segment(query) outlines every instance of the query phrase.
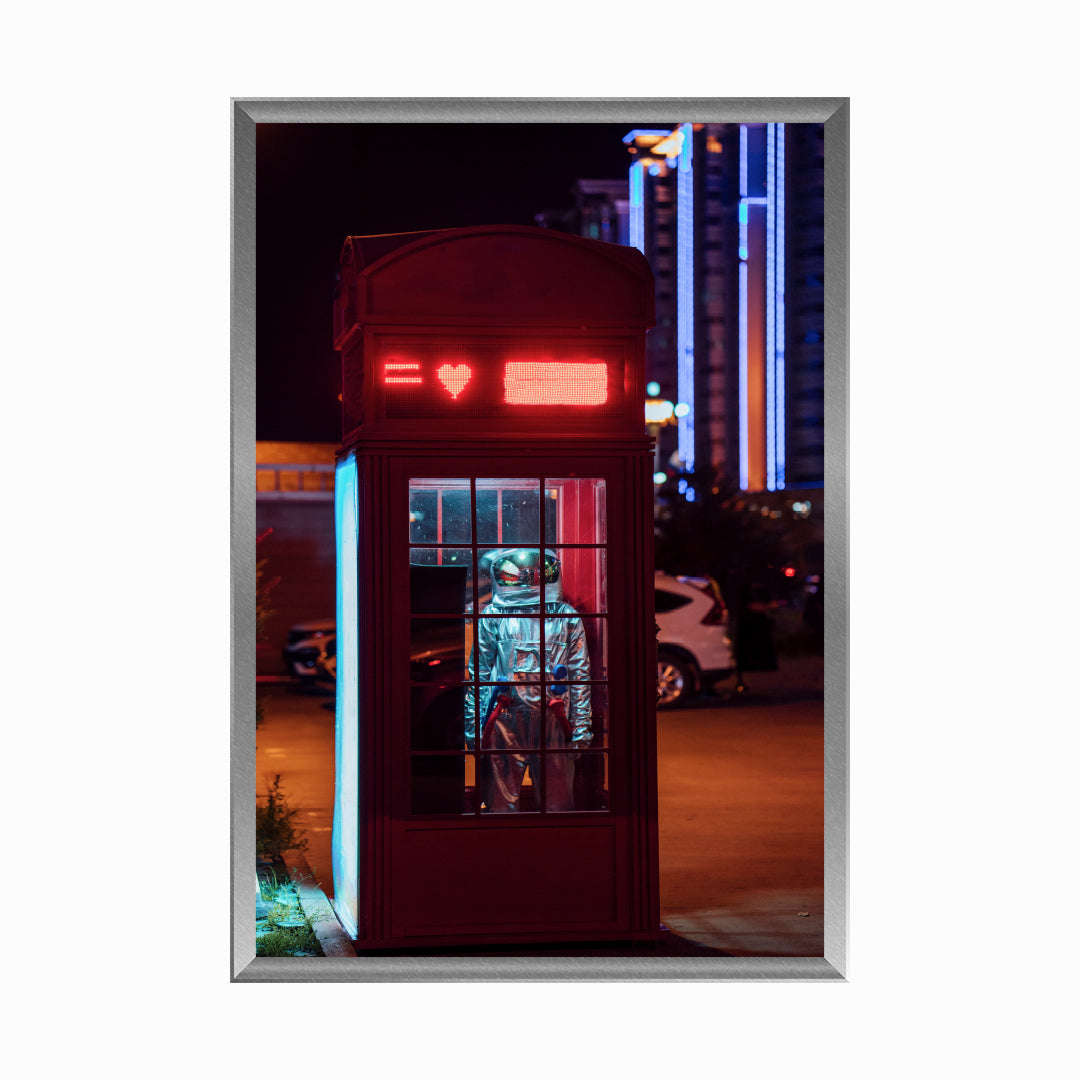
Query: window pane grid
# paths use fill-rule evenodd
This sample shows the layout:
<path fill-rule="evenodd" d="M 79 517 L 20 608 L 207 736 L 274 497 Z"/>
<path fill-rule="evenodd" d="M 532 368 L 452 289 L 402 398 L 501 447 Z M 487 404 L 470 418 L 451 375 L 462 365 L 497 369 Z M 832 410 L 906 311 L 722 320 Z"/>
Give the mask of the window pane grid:
<path fill-rule="evenodd" d="M 593 627 L 592 642 L 600 641 L 606 675 L 607 610 L 595 614 L 588 605 L 581 610 L 568 604 L 565 612 L 550 613 L 542 576 L 534 612 L 523 603 L 524 612 L 493 612 L 490 596 L 481 611 L 481 576 L 478 570 L 481 559 L 493 549 L 493 541 L 483 538 L 494 534 L 495 549 L 597 552 L 597 558 L 588 569 L 596 580 L 594 595 L 600 596 L 597 606 L 607 607 L 601 590 L 606 584 L 607 545 L 606 522 L 599 520 L 604 500 L 603 481 L 575 480 L 566 483 L 593 484 L 591 492 L 576 492 L 580 505 L 575 509 L 580 518 L 584 511 L 593 517 L 589 529 L 597 535 L 598 542 L 569 542 L 552 535 L 563 527 L 550 513 L 564 505 L 556 497 L 566 489 L 549 489 L 550 479 L 498 481 L 505 486 L 479 486 L 476 477 L 450 484 L 440 479 L 426 482 L 437 490 L 424 492 L 429 505 L 435 494 L 435 536 L 410 531 L 408 547 L 412 564 L 413 552 L 424 548 L 437 552 L 436 565 L 441 565 L 444 552 L 451 549 L 471 555 L 463 607 L 469 609 L 461 612 L 434 610 L 409 613 L 414 625 L 426 620 L 446 622 L 448 614 L 459 615 L 466 628 L 465 668 L 460 686 L 473 702 L 472 746 L 458 750 L 426 747 L 411 750 L 412 758 L 468 762 L 467 772 L 477 787 L 462 793 L 461 805 L 448 805 L 445 810 L 432 809 L 423 791 L 418 798 L 415 783 L 426 774 L 413 772 L 413 812 L 477 815 L 496 809 L 488 804 L 481 778 L 497 774 L 507 761 L 528 757 L 527 772 L 532 784 L 525 784 L 526 767 L 514 766 L 521 774 L 512 780 L 525 804 L 507 807 L 531 814 L 607 810 L 606 781 L 608 678 L 575 679 L 568 673 L 556 680 L 548 669 L 552 656 L 549 647 L 549 621 L 574 620 Z M 482 618 L 495 626 L 512 619 L 528 619 L 534 615 L 541 663 L 530 679 L 510 683 L 548 703 L 541 709 L 543 736 L 524 739 L 531 745 L 483 746 L 483 733 L 491 703 L 484 694 L 508 680 L 481 676 L 479 663 L 474 664 Z M 600 692 L 604 713 L 591 712 L 593 746 L 575 745 L 571 739 L 550 746 L 549 687 L 566 685 Z M 574 772 L 572 761 L 597 761 L 603 775 L 603 797 L 594 805 L 574 806 L 572 792 Z M 467 482 L 469 522 L 454 520 L 455 536 L 445 537 L 444 490 L 450 488 L 464 496 Z M 495 527 L 480 524 L 478 491 L 494 492 Z M 529 499 L 504 500 L 504 489 L 520 496 L 535 492 L 536 528 L 534 537 L 529 525 L 522 531 L 521 521 L 529 519 Z M 506 507 L 519 519 L 511 529 L 503 528 L 503 514 Z M 417 494 L 417 481 L 413 480 L 410 495 Z M 410 685 L 431 686 L 410 679 Z M 585 494 L 592 494 L 586 507 Z M 589 655 L 590 666 L 596 661 Z"/>

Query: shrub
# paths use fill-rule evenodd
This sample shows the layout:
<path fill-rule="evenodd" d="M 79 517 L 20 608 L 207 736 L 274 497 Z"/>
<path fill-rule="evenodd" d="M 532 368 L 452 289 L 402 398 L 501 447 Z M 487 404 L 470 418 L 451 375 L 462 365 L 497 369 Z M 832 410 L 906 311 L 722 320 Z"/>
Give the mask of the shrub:
<path fill-rule="evenodd" d="M 286 796 L 280 786 L 280 773 L 269 787 L 265 805 L 256 807 L 256 853 L 260 857 L 269 859 L 281 855 L 285 850 L 307 851 L 308 841 L 294 821 L 299 811 L 289 807 Z"/>

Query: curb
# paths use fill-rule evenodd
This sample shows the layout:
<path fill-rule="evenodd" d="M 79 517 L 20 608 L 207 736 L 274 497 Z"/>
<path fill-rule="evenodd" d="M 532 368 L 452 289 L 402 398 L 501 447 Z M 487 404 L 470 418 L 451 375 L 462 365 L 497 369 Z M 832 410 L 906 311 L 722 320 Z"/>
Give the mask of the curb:
<path fill-rule="evenodd" d="M 338 921 L 330 901 L 317 883 L 305 858 L 301 853 L 292 850 L 281 853 L 286 868 L 297 873 L 298 877 L 294 879 L 301 909 L 310 922 L 325 957 L 355 957 L 356 953 L 349 938 Z"/>

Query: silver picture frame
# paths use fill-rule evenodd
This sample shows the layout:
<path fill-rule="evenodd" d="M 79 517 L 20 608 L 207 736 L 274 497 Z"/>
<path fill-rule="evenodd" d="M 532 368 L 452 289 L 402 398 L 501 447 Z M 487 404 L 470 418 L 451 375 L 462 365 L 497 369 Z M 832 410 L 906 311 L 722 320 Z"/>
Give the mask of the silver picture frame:
<path fill-rule="evenodd" d="M 235 982 L 387 982 L 680 980 L 803 981 L 844 980 L 847 959 L 849 795 L 848 462 L 849 98 L 644 98 L 640 99 L 414 98 L 308 99 L 247 98 L 232 100 L 231 331 L 231 841 L 231 980 Z M 256 177 L 255 130 L 257 123 L 636 123 L 644 116 L 680 116 L 703 122 L 823 122 L 825 139 L 825 485 L 828 495 L 825 513 L 825 566 L 830 596 L 825 615 L 824 756 L 824 955 L 820 957 L 476 957 L 256 957 L 251 882 L 255 850 L 255 546 L 255 328 Z"/>

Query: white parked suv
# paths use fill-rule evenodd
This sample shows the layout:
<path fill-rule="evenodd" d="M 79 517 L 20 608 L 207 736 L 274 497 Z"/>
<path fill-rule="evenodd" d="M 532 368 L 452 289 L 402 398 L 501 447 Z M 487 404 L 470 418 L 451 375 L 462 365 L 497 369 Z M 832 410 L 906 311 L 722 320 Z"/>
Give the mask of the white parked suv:
<path fill-rule="evenodd" d="M 728 613 L 716 586 L 709 578 L 657 572 L 655 576 L 655 611 L 658 628 L 658 708 L 671 708 L 685 703 L 693 694 L 711 689 L 719 681 L 731 675 L 734 669 L 733 645 L 729 636 Z"/>

